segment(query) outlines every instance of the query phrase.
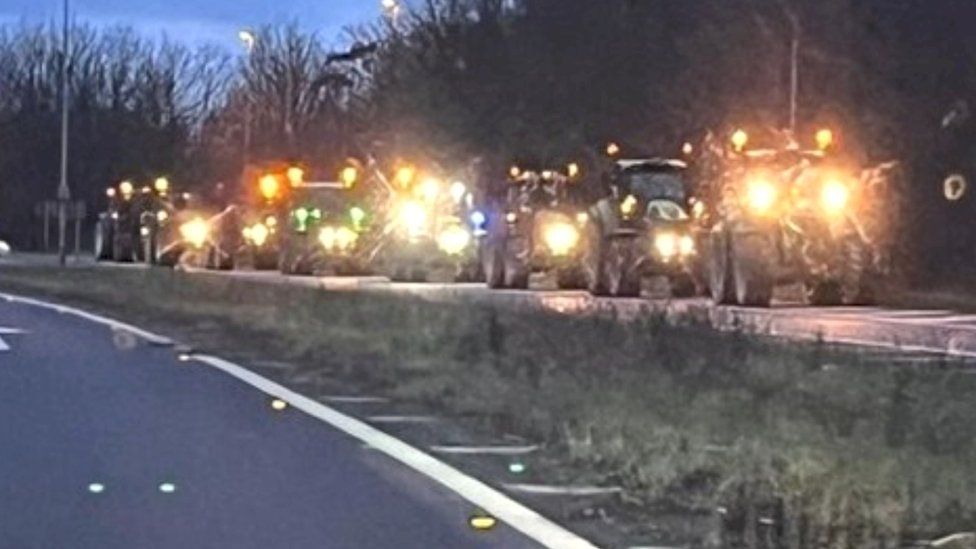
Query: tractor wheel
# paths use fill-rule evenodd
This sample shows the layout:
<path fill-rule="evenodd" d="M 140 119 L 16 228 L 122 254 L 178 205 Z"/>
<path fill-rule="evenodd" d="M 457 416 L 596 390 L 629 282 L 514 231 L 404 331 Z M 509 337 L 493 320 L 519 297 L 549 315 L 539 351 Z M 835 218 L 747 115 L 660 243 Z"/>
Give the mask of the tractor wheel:
<path fill-rule="evenodd" d="M 636 270 L 637 256 L 637 238 L 611 238 L 607 243 L 607 249 L 604 259 L 604 270 L 606 274 L 608 292 L 615 297 L 639 297 L 641 289 L 641 274 Z"/>
<path fill-rule="evenodd" d="M 100 219 L 95 225 L 94 238 L 94 255 L 96 261 L 104 261 L 112 259 L 112 249 L 110 245 L 112 240 L 109 227 Z"/>
<path fill-rule="evenodd" d="M 216 246 L 210 246 L 207 252 L 206 267 L 207 269 L 224 271 L 233 270 L 234 266 L 234 260 L 231 255 L 222 253 Z"/>
<path fill-rule="evenodd" d="M 273 270 L 277 268 L 277 259 L 276 255 L 268 252 L 259 250 L 253 252 L 253 268 L 256 270 Z"/>
<path fill-rule="evenodd" d="M 504 282 L 506 287 L 512 289 L 524 290 L 528 288 L 529 282 L 530 271 L 527 265 L 520 259 L 510 252 L 506 252 L 504 264 L 505 271 L 504 276 Z"/>
<path fill-rule="evenodd" d="M 693 276 L 683 273 L 669 278 L 670 293 L 672 298 L 687 298 L 694 297 L 697 293 L 697 289 Z"/>
<path fill-rule="evenodd" d="M 562 290 L 578 290 L 587 288 L 587 281 L 582 269 L 576 265 L 567 267 L 563 267 L 556 270 L 556 283 L 558 288 Z"/>
<path fill-rule="evenodd" d="M 722 230 L 713 231 L 708 237 L 707 264 L 707 271 L 708 287 L 713 303 L 717 305 L 725 305 L 734 304 L 736 299 L 729 258 L 728 235 Z"/>
<path fill-rule="evenodd" d="M 421 268 L 414 268 L 409 271 L 409 281 L 415 283 L 427 283 L 429 276 L 428 270 Z"/>
<path fill-rule="evenodd" d="M 818 281 L 806 284 L 807 303 L 813 306 L 822 307 L 827 307 L 841 305 L 844 300 L 841 285 L 835 281 L 829 280 L 827 281 Z"/>
<path fill-rule="evenodd" d="M 603 237 L 598 227 L 592 223 L 587 226 L 583 246 L 582 269 L 587 289 L 592 296 L 609 296 L 605 266 L 605 245 Z"/>
<path fill-rule="evenodd" d="M 765 234 L 758 233 L 733 233 L 730 244 L 730 262 L 736 297 L 738 304 L 750 307 L 770 307 L 774 285 L 774 280 L 772 274 L 773 253 L 772 244 Z"/>
<path fill-rule="evenodd" d="M 156 231 L 151 230 L 149 235 L 143 238 L 142 245 L 143 243 L 143 258 L 146 264 L 151 265 L 156 265 L 158 262 L 158 244 Z"/>
<path fill-rule="evenodd" d="M 113 239 L 112 260 L 115 262 L 132 262 L 134 256 L 131 239 L 117 237 Z"/>
<path fill-rule="evenodd" d="M 843 257 L 840 271 L 839 284 L 843 303 L 847 305 L 871 305 L 875 303 L 876 299 L 874 287 L 877 277 L 873 275 L 870 251 L 864 243 L 856 236 L 852 236 L 845 239 L 842 243 L 842 251 Z"/>
<path fill-rule="evenodd" d="M 485 281 L 488 288 L 493 289 L 500 289 L 505 287 L 505 268 L 500 246 L 495 243 L 487 244 L 484 252 L 483 263 L 484 267 Z"/>

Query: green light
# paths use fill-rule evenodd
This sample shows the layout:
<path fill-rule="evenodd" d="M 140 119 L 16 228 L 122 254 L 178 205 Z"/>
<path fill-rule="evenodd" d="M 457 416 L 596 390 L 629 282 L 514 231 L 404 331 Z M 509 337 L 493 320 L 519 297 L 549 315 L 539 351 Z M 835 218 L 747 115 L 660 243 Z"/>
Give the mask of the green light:
<path fill-rule="evenodd" d="M 311 216 L 313 219 L 320 220 L 322 216 L 322 211 L 318 208 L 312 209 Z"/>
<path fill-rule="evenodd" d="M 520 462 L 513 462 L 508 465 L 508 469 L 510 473 L 515 474 L 523 474 L 526 470 L 526 465 Z"/>
<path fill-rule="evenodd" d="M 304 224 L 308 219 L 310 214 L 308 210 L 304 208 L 299 208 L 295 210 L 294 215 L 296 219 L 299 223 Z"/>
<path fill-rule="evenodd" d="M 350 217 L 354 224 L 358 225 L 365 221 L 366 213 L 362 208 L 358 207 L 352 207 L 349 212 Z"/>

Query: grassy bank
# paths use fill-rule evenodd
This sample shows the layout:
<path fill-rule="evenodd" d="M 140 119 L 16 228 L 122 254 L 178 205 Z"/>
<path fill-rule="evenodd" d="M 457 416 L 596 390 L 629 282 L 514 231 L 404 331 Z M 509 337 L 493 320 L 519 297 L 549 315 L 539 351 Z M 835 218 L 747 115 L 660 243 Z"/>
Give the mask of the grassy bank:
<path fill-rule="evenodd" d="M 629 500 L 646 507 L 665 505 L 708 512 L 720 509 L 728 544 L 752 547 L 890 547 L 906 539 L 968 529 L 976 516 L 976 384 L 976 377 L 950 364 L 889 365 L 882 356 L 719 334 L 697 326 L 670 326 L 655 318 L 627 324 L 608 319 L 566 317 L 540 312 L 438 304 L 387 294 L 330 293 L 293 287 L 277 287 L 163 271 L 73 269 L 69 271 L 0 267 L 0 290 L 45 297 L 97 310 L 180 338 L 201 349 L 232 357 L 278 359 L 298 364 L 303 373 L 412 401 L 452 414 L 488 417 L 499 431 L 519 434 L 557 449 L 582 481 L 623 485 Z"/>

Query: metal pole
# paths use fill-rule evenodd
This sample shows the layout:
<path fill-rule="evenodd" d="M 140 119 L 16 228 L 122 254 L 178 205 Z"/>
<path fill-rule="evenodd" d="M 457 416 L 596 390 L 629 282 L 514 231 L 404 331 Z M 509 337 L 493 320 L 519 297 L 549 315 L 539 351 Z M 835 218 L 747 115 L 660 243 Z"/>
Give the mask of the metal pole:
<path fill-rule="evenodd" d="M 789 125 L 791 132 L 795 135 L 796 130 L 798 103 L 799 69 L 800 28 L 799 22 L 795 16 L 791 16 L 791 21 L 793 29 L 793 35 L 791 49 L 791 79 L 790 102 L 790 118 Z"/>
<path fill-rule="evenodd" d="M 61 128 L 61 150 L 60 181 L 57 192 L 58 206 L 58 243 L 59 265 L 64 266 L 66 262 L 66 242 L 67 204 L 70 199 L 70 191 L 68 185 L 68 115 L 69 101 L 68 97 L 69 89 L 67 70 L 68 66 L 69 46 L 69 4 L 68 0 L 63 1 L 64 12 L 62 44 L 63 48 L 60 71 L 62 99 L 61 104 L 62 113 Z"/>
<path fill-rule="evenodd" d="M 75 250 L 74 248 L 75 261 L 78 261 L 78 257 L 80 256 L 81 246 L 81 239 L 80 235 L 82 222 L 81 207 L 81 203 L 76 203 L 75 208 L 75 235 L 74 233 L 75 241 Z"/>

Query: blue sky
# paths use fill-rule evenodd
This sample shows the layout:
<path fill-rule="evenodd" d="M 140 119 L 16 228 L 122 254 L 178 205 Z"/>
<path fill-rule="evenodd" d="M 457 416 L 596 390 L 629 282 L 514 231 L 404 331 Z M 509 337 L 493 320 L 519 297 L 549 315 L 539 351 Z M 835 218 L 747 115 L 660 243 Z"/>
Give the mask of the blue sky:
<path fill-rule="evenodd" d="M 121 24 L 131 26 L 145 34 L 155 36 L 183 37 L 189 43 L 214 42 L 229 47 L 236 47 L 236 31 L 242 27 L 296 21 L 305 29 L 316 31 L 329 43 L 338 43 L 337 38 L 344 27 L 373 19 L 380 14 L 379 0 L 70 0 L 72 16 L 78 20 L 100 25 Z M 0 22 L 24 20 L 31 22 L 44 22 L 60 17 L 62 0 L 0 0 Z"/>

